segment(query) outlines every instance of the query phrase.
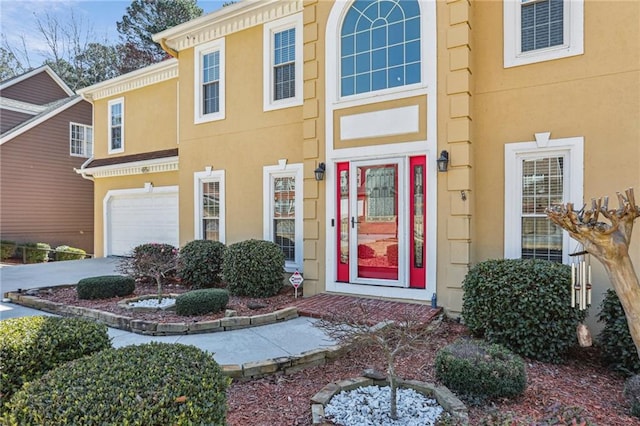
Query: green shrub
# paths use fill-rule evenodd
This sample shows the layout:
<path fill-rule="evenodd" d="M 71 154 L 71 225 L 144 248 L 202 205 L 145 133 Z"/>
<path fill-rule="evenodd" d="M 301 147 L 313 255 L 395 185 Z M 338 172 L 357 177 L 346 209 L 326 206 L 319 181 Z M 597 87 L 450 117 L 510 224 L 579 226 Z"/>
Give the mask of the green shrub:
<path fill-rule="evenodd" d="M 178 275 L 184 283 L 188 284 L 195 289 L 211 287 L 218 285 L 221 281 L 220 277 L 224 253 L 226 246 L 222 243 L 217 241 L 203 240 L 195 240 L 186 244 L 180 251 L 178 263 Z"/>
<path fill-rule="evenodd" d="M 600 306 L 600 312 L 598 315 L 598 321 L 604 323 L 604 328 L 598 337 L 598 341 L 602 349 L 604 361 L 608 364 L 610 368 L 627 376 L 634 374 L 640 373 L 640 359 L 636 348 L 631 336 L 625 314 L 623 308 L 615 291 L 608 289 L 604 298 Z"/>
<path fill-rule="evenodd" d="M 67 318 L 47 316 L 33 316 L 8 319 L 0 322 L 0 394 L 4 400 L 20 388 L 24 383 L 38 378 L 43 374 L 58 365 L 111 347 L 110 339 L 105 325 L 81 318 Z"/>
<path fill-rule="evenodd" d="M 83 260 L 86 256 L 86 251 L 81 249 L 63 245 L 64 246 L 59 246 L 55 248 L 56 254 L 56 261 L 77 260 Z"/>
<path fill-rule="evenodd" d="M 176 313 L 183 316 L 200 315 L 219 312 L 226 308 L 229 300 L 229 294 L 227 290 L 221 289 L 201 289 L 188 292 L 181 295 L 176 298 Z"/>
<path fill-rule="evenodd" d="M 192 346 L 154 342 L 149 344 L 128 346 L 117 349 L 109 349 L 85 358 L 71 362 L 52 371 L 39 380 L 29 383 L 13 397 L 8 406 L 10 411 L 4 415 L 5 424 L 14 425 L 122 425 L 226 425 L 226 391 L 230 380 L 223 376 L 219 366 L 210 354 Z"/>
<path fill-rule="evenodd" d="M 17 251 L 19 256 L 28 264 L 39 263 L 46 262 L 48 259 L 48 255 L 51 248 L 49 244 L 45 243 L 25 243 L 19 246 Z"/>
<path fill-rule="evenodd" d="M 252 239 L 230 245 L 225 252 L 222 271 L 229 292 L 233 295 L 256 297 L 269 297 L 278 293 L 283 286 L 285 258 L 281 248 L 273 242 Z"/>
<path fill-rule="evenodd" d="M 640 418 L 640 375 L 634 375 L 627 379 L 624 387 L 623 394 L 626 399 L 631 407 L 631 414 L 636 417 Z"/>
<path fill-rule="evenodd" d="M 447 387 L 463 396 L 482 400 L 504 397 L 514 397 L 524 393 L 526 386 L 526 371 L 524 361 L 517 355 L 502 346 L 478 340 L 461 339 L 441 349 L 437 354 L 435 365 L 437 378 L 443 382 Z"/>
<path fill-rule="evenodd" d="M 129 295 L 133 293 L 135 289 L 135 280 L 131 277 L 116 275 L 108 275 L 104 276 L 89 277 L 80 280 L 77 285 L 77 295 L 79 299 L 104 299 Z"/>
<path fill-rule="evenodd" d="M 543 260 L 504 259 L 481 262 L 470 269 L 463 283 L 464 288 L 462 315 L 465 323 L 476 337 L 485 337 L 489 342 L 501 344 L 523 356 L 547 362 L 562 362 L 568 351 L 576 343 L 576 327 L 586 317 L 586 312 L 570 306 L 570 268 L 566 265 Z"/>
<path fill-rule="evenodd" d="M 0 242 L 0 260 L 3 260 L 11 258 L 14 254 L 16 249 L 16 244 L 14 241 L 2 240 Z"/>

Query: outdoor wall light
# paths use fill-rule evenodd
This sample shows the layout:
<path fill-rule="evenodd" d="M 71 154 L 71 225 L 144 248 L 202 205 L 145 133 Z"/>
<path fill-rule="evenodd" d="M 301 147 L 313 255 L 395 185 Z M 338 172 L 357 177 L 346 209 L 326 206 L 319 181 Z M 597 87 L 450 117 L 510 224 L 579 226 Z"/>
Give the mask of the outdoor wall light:
<path fill-rule="evenodd" d="M 449 154 L 447 150 L 442 150 L 439 157 L 437 160 L 437 167 L 439 172 L 446 172 L 448 169 L 449 158 Z"/>
<path fill-rule="evenodd" d="M 315 179 L 317 181 L 321 181 L 325 178 L 324 177 L 326 167 L 324 162 L 320 162 L 318 166 L 314 171 Z"/>

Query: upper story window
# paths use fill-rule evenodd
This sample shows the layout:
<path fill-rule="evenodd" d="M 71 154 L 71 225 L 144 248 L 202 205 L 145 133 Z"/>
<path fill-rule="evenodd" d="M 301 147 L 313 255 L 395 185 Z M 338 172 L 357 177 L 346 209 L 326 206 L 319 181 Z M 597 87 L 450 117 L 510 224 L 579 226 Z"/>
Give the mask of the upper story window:
<path fill-rule="evenodd" d="M 194 121 L 197 123 L 221 119 L 225 118 L 225 59 L 224 54 L 225 40 L 221 39 L 196 47 L 195 52 L 194 100 L 195 100 L 194 110 L 195 114 Z"/>
<path fill-rule="evenodd" d="M 264 111 L 293 106 L 302 105 L 302 14 L 296 14 L 265 24 L 264 29 L 264 106 Z"/>
<path fill-rule="evenodd" d="M 108 102 L 108 132 L 109 130 L 108 139 L 109 142 L 108 153 L 118 153 L 124 151 L 124 101 L 123 97 L 118 99 L 115 99 Z"/>
<path fill-rule="evenodd" d="M 343 97 L 421 83 L 421 20 L 419 1 L 382 0 L 376 1 L 357 0 L 351 5 L 344 18 L 340 32 L 340 93 Z"/>
<path fill-rule="evenodd" d="M 70 155 L 82 157 L 91 157 L 93 154 L 93 130 L 92 126 L 75 123 L 70 123 Z"/>
<path fill-rule="evenodd" d="M 578 55 L 584 53 L 583 42 L 584 21 L 583 12 L 583 0 L 504 0 L 504 66 L 509 67 L 544 61 Z"/>

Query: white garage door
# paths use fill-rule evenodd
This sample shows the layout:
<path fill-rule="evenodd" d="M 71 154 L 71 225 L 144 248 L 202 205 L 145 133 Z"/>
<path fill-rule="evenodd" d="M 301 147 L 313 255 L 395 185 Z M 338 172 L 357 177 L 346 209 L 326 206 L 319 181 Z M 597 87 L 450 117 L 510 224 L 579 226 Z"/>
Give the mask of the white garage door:
<path fill-rule="evenodd" d="M 105 254 L 119 256 L 128 255 L 134 247 L 146 243 L 165 243 L 178 246 L 178 192 L 177 187 L 166 187 L 162 188 L 153 188 L 151 192 L 143 192 L 139 190 L 123 191 L 113 191 L 106 201 L 106 210 Z"/>

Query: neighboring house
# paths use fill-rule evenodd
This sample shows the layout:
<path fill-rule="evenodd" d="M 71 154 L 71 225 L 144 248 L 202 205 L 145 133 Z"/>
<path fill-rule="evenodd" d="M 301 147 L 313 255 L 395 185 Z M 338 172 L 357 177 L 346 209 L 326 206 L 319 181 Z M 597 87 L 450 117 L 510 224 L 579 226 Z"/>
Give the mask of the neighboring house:
<path fill-rule="evenodd" d="M 578 0 L 432 1 L 243 1 L 153 36 L 175 59 L 80 91 L 95 103 L 96 159 L 84 172 L 96 181 L 96 254 L 120 254 L 138 243 L 155 240 L 180 244 L 204 237 L 232 243 L 254 237 L 275 241 L 287 255 L 287 270 L 304 273 L 305 296 L 326 292 L 426 301 L 436 292 L 439 304 L 454 314 L 462 309 L 462 281 L 471 265 L 490 258 L 534 257 L 569 263 L 569 254 L 580 250 L 576 243 L 545 220 L 545 207 L 569 201 L 581 206 L 586 197 L 609 195 L 633 185 L 640 193 L 640 4 L 633 2 L 604 3 Z M 113 199 L 121 194 L 140 200 L 174 193 L 171 208 L 149 206 L 126 217 L 126 224 L 148 223 L 136 238 L 121 246 L 116 224 L 124 214 L 113 210 Z M 594 264 L 594 305 L 598 305 L 609 282 L 601 268 Z M 180 147 L 176 157 L 131 163 L 136 158 Z M 640 266 L 640 233 L 636 232 L 631 243 L 633 261 Z M 142 78 L 164 66 L 176 71 L 171 76 Z M 438 172 L 437 159 L 448 159 L 448 171 Z M 323 181 L 313 178 L 324 165 Z"/>
<path fill-rule="evenodd" d="M 80 168 L 93 153 L 92 106 L 77 95 L 46 65 L 0 83 L 0 238 L 17 242 L 45 242 L 52 246 L 67 245 L 83 249 L 93 254 L 93 184 L 87 180 L 79 179 L 73 168 Z"/>

